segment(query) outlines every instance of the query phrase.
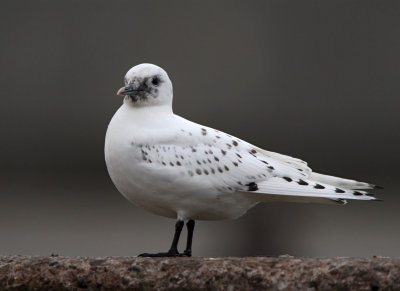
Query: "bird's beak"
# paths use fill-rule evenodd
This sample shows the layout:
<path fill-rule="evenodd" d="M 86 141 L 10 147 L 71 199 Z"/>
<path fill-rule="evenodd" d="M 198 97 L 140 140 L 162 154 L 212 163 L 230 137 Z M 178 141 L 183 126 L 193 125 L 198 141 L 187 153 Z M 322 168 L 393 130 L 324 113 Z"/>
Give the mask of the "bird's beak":
<path fill-rule="evenodd" d="M 131 86 L 126 86 L 121 88 L 117 91 L 117 95 L 123 96 L 128 95 L 134 95 L 140 91 L 136 89 L 135 89 Z"/>

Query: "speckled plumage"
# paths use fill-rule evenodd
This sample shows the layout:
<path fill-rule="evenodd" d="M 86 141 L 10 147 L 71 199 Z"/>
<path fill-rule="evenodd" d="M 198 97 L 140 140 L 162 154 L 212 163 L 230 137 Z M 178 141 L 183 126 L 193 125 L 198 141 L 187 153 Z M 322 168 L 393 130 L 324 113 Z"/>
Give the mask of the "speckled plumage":
<path fill-rule="evenodd" d="M 143 64 L 130 69 L 125 78 L 126 87 L 120 89 L 119 94 L 126 94 L 124 103 L 111 120 L 106 135 L 105 152 L 107 168 L 114 183 L 118 189 L 129 201 L 156 214 L 183 220 L 190 219 L 200 219 L 207 220 L 237 218 L 259 202 L 278 201 L 342 203 L 348 199 L 367 200 L 376 200 L 366 192 L 358 190 L 374 188 L 371 184 L 314 173 L 304 161 L 287 156 L 263 150 L 240 139 L 215 129 L 194 123 L 172 113 L 172 84 L 165 71 L 155 65 Z M 160 79 L 154 83 L 155 76 Z"/>

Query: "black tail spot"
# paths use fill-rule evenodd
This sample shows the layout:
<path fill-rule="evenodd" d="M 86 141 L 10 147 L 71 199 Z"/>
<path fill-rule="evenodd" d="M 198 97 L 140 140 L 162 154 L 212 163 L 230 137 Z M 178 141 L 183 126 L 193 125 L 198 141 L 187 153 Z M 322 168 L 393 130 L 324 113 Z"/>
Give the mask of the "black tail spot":
<path fill-rule="evenodd" d="M 297 182 L 299 185 L 305 185 L 303 186 L 309 185 L 307 182 L 301 179 Z"/>
<path fill-rule="evenodd" d="M 325 186 L 318 184 L 317 184 L 313 187 L 316 189 L 325 189 Z"/>

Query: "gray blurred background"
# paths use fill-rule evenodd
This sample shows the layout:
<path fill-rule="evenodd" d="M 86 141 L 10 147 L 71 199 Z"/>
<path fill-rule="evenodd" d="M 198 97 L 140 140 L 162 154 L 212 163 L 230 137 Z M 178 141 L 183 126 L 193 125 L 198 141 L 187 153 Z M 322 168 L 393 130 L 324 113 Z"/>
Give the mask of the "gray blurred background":
<path fill-rule="evenodd" d="M 106 171 L 103 154 L 104 135 L 109 121 L 123 100 L 114 93 L 123 85 L 123 76 L 130 67 L 143 62 L 154 63 L 166 69 L 174 84 L 174 112 L 186 118 L 225 131 L 264 148 L 304 159 L 317 171 L 366 181 L 385 186 L 379 195 L 384 202 L 354 202 L 345 206 L 279 203 L 259 205 L 236 221 L 198 222 L 195 229 L 194 254 L 202 256 L 290 255 L 305 256 L 398 256 L 400 252 L 399 136 L 400 5 L 397 1 L 74 1 L 2 1 L 0 12 L 0 93 L 1 166 L 0 171 L 0 254 L 36 254 L 132 256 L 145 251 L 166 251 L 173 236 L 174 220 L 152 215 L 126 201 L 114 187 Z"/>

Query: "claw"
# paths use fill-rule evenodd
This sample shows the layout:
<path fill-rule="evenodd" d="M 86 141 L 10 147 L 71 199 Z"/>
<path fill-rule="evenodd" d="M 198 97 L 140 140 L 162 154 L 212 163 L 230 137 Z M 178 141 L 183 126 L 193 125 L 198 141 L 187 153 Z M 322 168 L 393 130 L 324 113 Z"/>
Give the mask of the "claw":
<path fill-rule="evenodd" d="M 169 251 L 169 252 L 151 253 L 143 253 L 137 256 L 140 257 L 189 257 L 192 255 L 190 254 L 186 254 L 185 252 L 182 254 L 175 252 Z"/>

